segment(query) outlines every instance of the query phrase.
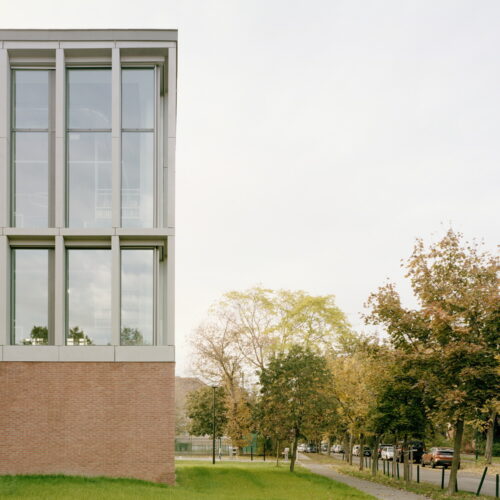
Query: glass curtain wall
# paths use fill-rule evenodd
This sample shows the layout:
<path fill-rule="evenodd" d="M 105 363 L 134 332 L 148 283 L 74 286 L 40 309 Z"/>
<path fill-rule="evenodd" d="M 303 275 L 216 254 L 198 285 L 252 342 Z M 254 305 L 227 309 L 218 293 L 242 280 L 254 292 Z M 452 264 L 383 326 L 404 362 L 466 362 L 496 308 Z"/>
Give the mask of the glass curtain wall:
<path fill-rule="evenodd" d="M 121 337 L 120 341 L 121 345 L 151 345 L 155 342 L 153 336 L 154 328 L 154 275 L 154 263 L 155 253 L 153 249 L 121 249 Z"/>
<path fill-rule="evenodd" d="M 67 324 L 66 345 L 112 345 L 111 317 L 111 249 L 67 249 Z"/>
<path fill-rule="evenodd" d="M 49 339 L 52 335 L 52 330 L 49 297 L 53 296 L 49 292 L 49 269 L 53 261 L 53 250 L 45 249 L 12 249 L 12 344 L 23 345 L 44 345 L 49 344 Z"/>
<path fill-rule="evenodd" d="M 74 228 L 88 228 L 111 227 L 112 221 L 111 126 L 111 72 L 110 68 L 96 69 L 82 69 L 67 69 L 67 117 L 68 129 L 67 134 L 68 168 L 68 226 Z"/>
<path fill-rule="evenodd" d="M 52 108 L 53 70 L 12 70 L 12 156 L 13 160 L 12 179 L 12 217 L 11 224 L 15 227 L 48 227 L 53 224 L 51 210 L 49 210 L 49 191 L 50 187 L 49 174 L 50 155 L 49 150 L 51 143 L 50 136 L 53 131 L 52 116 Z"/>
<path fill-rule="evenodd" d="M 155 156 L 154 151 L 155 112 L 156 98 L 155 72 L 154 68 L 122 68 L 122 146 L 121 221 L 123 227 L 154 227 L 155 202 L 154 189 L 155 182 L 154 169 Z"/>

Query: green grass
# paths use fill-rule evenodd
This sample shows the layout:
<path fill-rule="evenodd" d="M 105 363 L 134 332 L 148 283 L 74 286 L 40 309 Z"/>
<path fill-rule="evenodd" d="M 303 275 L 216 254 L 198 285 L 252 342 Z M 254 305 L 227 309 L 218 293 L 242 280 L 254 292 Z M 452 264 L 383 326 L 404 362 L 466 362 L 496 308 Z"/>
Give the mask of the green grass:
<path fill-rule="evenodd" d="M 1 500 L 20 499 L 54 500 L 89 499 L 96 500 L 123 499 L 214 500 L 249 500 L 264 499 L 268 500 L 315 499 L 372 499 L 375 498 L 348 486 L 311 473 L 300 467 L 292 475 L 285 466 L 277 468 L 272 464 L 230 463 L 219 463 L 214 466 L 207 462 L 188 461 L 177 464 L 177 486 L 171 487 L 137 480 L 59 476 L 0 476 L 0 496 Z"/>

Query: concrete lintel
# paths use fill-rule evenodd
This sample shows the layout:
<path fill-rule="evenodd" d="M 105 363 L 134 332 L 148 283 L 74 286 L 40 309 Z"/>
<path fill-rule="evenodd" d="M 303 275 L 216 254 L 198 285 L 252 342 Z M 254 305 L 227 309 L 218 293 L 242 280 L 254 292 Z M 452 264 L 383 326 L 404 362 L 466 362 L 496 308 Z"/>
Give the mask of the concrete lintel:
<path fill-rule="evenodd" d="M 173 362 L 175 358 L 174 346 L 115 346 L 115 362 Z"/>
<path fill-rule="evenodd" d="M 5 345 L 3 348 L 3 361 L 43 361 L 48 362 L 59 361 L 59 350 L 58 346 L 33 346 L 29 345 L 23 346 Z"/>
<path fill-rule="evenodd" d="M 169 30 L 155 29 L 131 29 L 127 30 L 119 29 L 88 29 L 84 30 L 74 29 L 61 30 L 57 29 L 42 29 L 38 30 L 34 29 L 6 29 L 0 31 L 0 40 L 9 41 L 114 41 L 120 41 L 118 40 L 132 41 L 136 40 L 141 41 L 177 41 L 178 34 L 176 29 Z"/>

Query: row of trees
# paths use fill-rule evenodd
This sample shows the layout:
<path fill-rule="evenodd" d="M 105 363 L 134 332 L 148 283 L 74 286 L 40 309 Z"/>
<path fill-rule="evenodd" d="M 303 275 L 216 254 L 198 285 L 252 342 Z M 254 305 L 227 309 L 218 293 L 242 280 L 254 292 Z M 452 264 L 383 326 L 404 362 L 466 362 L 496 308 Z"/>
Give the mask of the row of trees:
<path fill-rule="evenodd" d="M 453 492 L 465 427 L 487 433 L 487 454 L 491 455 L 493 428 L 498 414 L 500 389 L 498 265 L 496 260 L 477 245 L 464 243 L 460 235 L 450 230 L 442 240 L 428 248 L 419 239 L 410 258 L 403 263 L 418 305 L 413 310 L 404 306 L 394 284 L 388 282 L 368 298 L 365 322 L 381 327 L 384 339 L 354 334 L 332 296 L 311 296 L 303 292 L 274 291 L 257 287 L 244 292 L 229 292 L 210 312 L 209 319 L 198 330 L 194 339 L 196 369 L 207 381 L 220 387 L 218 398 L 222 409 L 219 427 L 241 447 L 252 431 L 281 442 L 286 441 L 292 445 L 291 471 L 294 467 L 298 439 L 319 440 L 324 438 L 342 440 L 346 451 L 351 451 L 354 440 L 362 445 L 368 442 L 375 448 L 382 439 L 408 441 L 416 438 L 435 439 L 444 429 L 454 436 L 455 457 L 450 476 L 449 491 Z M 196 407 L 202 393 L 192 395 L 188 405 L 195 435 L 207 429 L 196 429 Z"/>

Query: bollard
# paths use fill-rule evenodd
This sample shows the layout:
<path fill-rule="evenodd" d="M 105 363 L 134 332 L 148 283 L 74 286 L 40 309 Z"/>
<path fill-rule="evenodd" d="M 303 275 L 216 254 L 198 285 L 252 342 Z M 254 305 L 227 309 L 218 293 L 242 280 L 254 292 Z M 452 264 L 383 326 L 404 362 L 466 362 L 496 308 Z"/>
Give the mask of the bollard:
<path fill-rule="evenodd" d="M 421 482 L 420 481 L 420 467 L 417 463 L 417 483 Z"/>
<path fill-rule="evenodd" d="M 444 489 L 444 483 L 445 473 L 445 469 L 443 466 L 442 470 L 441 481 L 441 489 Z"/>
<path fill-rule="evenodd" d="M 496 474 L 496 498 L 499 498 L 500 496 L 500 474 Z"/>
<path fill-rule="evenodd" d="M 488 467 L 484 467 L 486 468 L 484 469 L 476 495 L 477 496 L 481 495 L 480 494 L 481 489 L 488 469 Z"/>

